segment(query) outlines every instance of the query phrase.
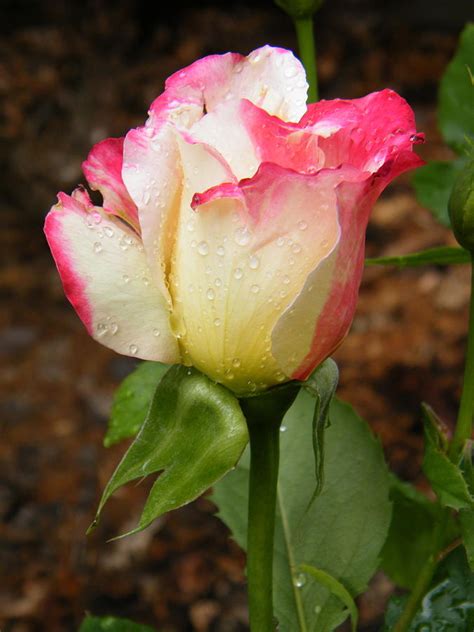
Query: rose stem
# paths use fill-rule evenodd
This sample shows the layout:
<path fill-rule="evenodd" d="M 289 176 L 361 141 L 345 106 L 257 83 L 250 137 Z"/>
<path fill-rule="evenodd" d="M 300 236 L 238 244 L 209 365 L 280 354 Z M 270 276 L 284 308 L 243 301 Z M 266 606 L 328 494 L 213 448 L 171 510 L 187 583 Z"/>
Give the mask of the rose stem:
<path fill-rule="evenodd" d="M 251 455 L 249 487 L 249 504 L 247 554 L 247 566 L 250 624 L 251 632 L 270 632 L 274 629 L 273 616 L 273 553 L 275 522 L 276 496 L 279 461 L 279 446 L 280 424 L 262 421 L 248 421 Z"/>
<path fill-rule="evenodd" d="M 298 18 L 294 20 L 297 35 L 300 57 L 306 71 L 307 79 L 309 85 L 308 98 L 308 102 L 311 103 L 318 101 L 318 85 L 316 61 L 316 54 L 313 23 L 313 16 Z"/>

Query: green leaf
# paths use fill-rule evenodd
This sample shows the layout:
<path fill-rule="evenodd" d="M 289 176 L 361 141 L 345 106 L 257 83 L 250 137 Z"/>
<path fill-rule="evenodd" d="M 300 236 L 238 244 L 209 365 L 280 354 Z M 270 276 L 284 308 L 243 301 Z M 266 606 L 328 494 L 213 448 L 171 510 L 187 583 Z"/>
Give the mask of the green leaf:
<path fill-rule="evenodd" d="M 153 628 L 133 622 L 127 619 L 117 618 L 108 616 L 104 617 L 99 617 L 87 616 L 79 628 L 79 632 L 156 632 Z"/>
<path fill-rule="evenodd" d="M 430 210 L 436 219 L 442 224 L 449 227 L 450 225 L 450 220 L 448 212 L 448 202 L 454 182 L 464 166 L 466 161 L 463 157 L 449 162 L 439 161 L 432 161 L 415 171 L 412 177 L 412 183 L 415 189 L 416 196 L 420 204 Z"/>
<path fill-rule="evenodd" d="M 435 526 L 441 518 L 444 512 L 440 505 L 431 501 L 411 485 L 404 483 L 392 475 L 391 482 L 390 497 L 393 503 L 393 509 L 392 520 L 387 540 L 382 551 L 382 568 L 397 585 L 406 588 L 413 588 L 415 582 L 423 565 L 432 552 L 436 544 L 433 536 Z M 446 529 L 446 545 L 454 540 L 458 533 L 458 529 L 452 516 Z"/>
<path fill-rule="evenodd" d="M 144 421 L 157 386 L 159 382 L 169 367 L 158 362 L 142 362 L 131 374 L 126 377 L 115 393 L 107 432 L 103 442 L 106 448 L 122 440 L 136 435 Z"/>
<path fill-rule="evenodd" d="M 324 572 L 309 565 L 304 564 L 300 567 L 302 572 L 307 574 L 329 590 L 334 595 L 339 598 L 349 611 L 351 617 L 352 631 L 356 632 L 358 619 L 358 611 L 355 602 L 351 595 L 343 585 L 333 577 L 327 573 Z"/>
<path fill-rule="evenodd" d="M 459 513 L 459 518 L 461 529 L 461 534 L 467 557 L 470 568 L 474 571 L 474 511 L 473 507 L 468 509 L 462 509 Z"/>
<path fill-rule="evenodd" d="M 321 493 L 324 483 L 324 437 L 325 431 L 329 424 L 329 408 L 338 384 L 339 377 L 339 373 L 337 365 L 330 357 L 325 362 L 318 367 L 304 383 L 304 387 L 315 397 L 316 401 L 313 419 L 313 447 L 315 463 L 315 468 L 316 484 L 313 496 L 310 503 Z"/>
<path fill-rule="evenodd" d="M 236 397 L 224 387 L 217 384 L 196 370 L 180 366 L 173 366 L 163 377 L 157 388 L 147 417 L 138 435 L 113 474 L 103 493 L 94 526 L 106 502 L 117 489 L 130 481 L 161 472 L 150 492 L 138 525 L 131 533 L 142 530 L 160 515 L 194 500 L 235 465 L 248 441 L 247 425 Z"/>
<path fill-rule="evenodd" d="M 379 555 L 388 531 L 391 513 L 388 474 L 379 442 L 374 438 L 367 425 L 355 413 L 350 406 L 335 399 L 331 403 L 329 415 L 331 423 L 325 434 L 324 486 L 320 495 L 310 504 L 313 493 L 314 456 L 311 441 L 315 399 L 303 388 L 282 422 L 286 430 L 281 437 L 281 454 L 275 538 L 274 577 L 275 614 L 279 620 L 281 632 L 330 632 L 347 617 L 347 608 L 325 587 L 298 574 L 300 564 L 307 564 L 327 573 L 344 586 L 353 597 L 362 592 L 378 566 Z M 245 453 L 238 466 L 214 487 L 213 499 L 219 507 L 219 515 L 231 529 L 235 539 L 243 548 L 246 544 L 248 453 Z"/>
<path fill-rule="evenodd" d="M 440 565 L 431 589 L 423 599 L 422 606 L 416 615 L 406 632 L 472 632 L 474 628 L 474 575 L 469 568 L 462 548 L 458 548 Z M 391 632 L 399 618 L 408 597 L 395 597 L 390 600 L 386 616 L 384 632 Z"/>
<path fill-rule="evenodd" d="M 424 404 L 423 409 L 425 436 L 425 452 L 423 462 L 423 470 L 430 482 L 442 505 L 456 509 L 469 508 L 473 506 L 473 499 L 470 493 L 467 483 L 459 466 L 451 461 L 447 454 L 448 444 L 447 440 L 439 426 L 439 421 L 431 409 Z"/>
<path fill-rule="evenodd" d="M 457 51 L 442 78 L 439 93 L 439 108 L 438 115 L 440 128 L 446 142 L 460 153 L 466 145 L 467 138 L 474 135 L 474 88 L 470 71 L 474 70 L 474 24 L 472 23 L 466 26 L 461 35 Z"/>
<path fill-rule="evenodd" d="M 416 267 L 424 265 L 443 265 L 471 263 L 470 255 L 468 251 L 462 248 L 454 247 L 444 246 L 406 255 L 372 258 L 368 258 L 365 262 L 367 266 L 380 265 L 393 265 L 401 268 L 410 267 Z"/>

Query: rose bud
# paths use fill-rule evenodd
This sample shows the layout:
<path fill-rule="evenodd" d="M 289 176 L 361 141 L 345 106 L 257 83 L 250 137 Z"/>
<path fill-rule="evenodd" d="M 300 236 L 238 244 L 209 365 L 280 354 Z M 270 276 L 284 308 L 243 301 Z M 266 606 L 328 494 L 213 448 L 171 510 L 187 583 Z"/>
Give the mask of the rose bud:
<path fill-rule="evenodd" d="M 472 253 L 474 252 L 474 160 L 470 160 L 465 166 L 458 176 L 454 184 L 450 197 L 448 205 L 449 213 L 454 234 L 461 245 Z"/>
<path fill-rule="evenodd" d="M 307 84 L 301 63 L 288 51 L 266 46 L 245 57 L 233 53 L 206 57 L 168 78 L 164 92 L 152 103 L 145 126 L 130 130 L 124 139 L 108 139 L 95 146 L 83 166 L 90 187 L 102 193 L 103 207 L 94 206 L 84 188 L 76 189 L 71 196 L 62 193 L 46 219 L 45 232 L 68 297 L 93 338 L 116 351 L 144 359 L 192 365 L 241 395 L 292 379 L 303 380 L 343 341 L 353 318 L 364 262 L 365 231 L 372 206 L 386 185 L 399 174 L 423 163 L 413 151 L 413 143 L 418 141 L 412 109 L 399 95 L 387 89 L 359 99 L 322 101 L 306 107 Z"/>

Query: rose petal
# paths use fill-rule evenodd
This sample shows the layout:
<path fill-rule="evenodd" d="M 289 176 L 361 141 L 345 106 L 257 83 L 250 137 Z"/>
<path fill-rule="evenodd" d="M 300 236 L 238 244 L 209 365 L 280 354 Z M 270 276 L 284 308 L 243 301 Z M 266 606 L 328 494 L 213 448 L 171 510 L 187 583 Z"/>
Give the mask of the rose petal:
<path fill-rule="evenodd" d="M 302 289 L 308 275 L 335 247 L 339 238 L 339 228 L 335 206 L 334 186 L 345 176 L 341 173 L 321 173 L 316 176 L 305 176 L 270 164 L 263 165 L 255 177 L 235 185 L 222 184 L 206 192 L 202 198 L 195 221 L 201 235 L 207 237 L 208 248 L 199 251 L 199 242 L 194 249 L 183 239 L 176 251 L 177 284 L 174 293 L 179 299 L 176 304 L 183 318 L 183 345 L 188 351 L 192 363 L 238 392 L 264 387 L 287 378 L 271 351 L 271 333 L 281 315 Z"/>
<path fill-rule="evenodd" d="M 88 209 L 75 198 L 60 193 L 59 203 L 52 208 L 46 219 L 45 233 L 63 283 L 66 295 L 90 333 L 96 340 L 120 353 L 146 359 L 172 363 L 179 362 L 180 357 L 177 342 L 170 326 L 170 315 L 167 302 L 159 290 L 151 283 L 150 274 L 141 243 L 135 232 L 98 208 Z"/>
<path fill-rule="evenodd" d="M 301 122 L 302 127 L 315 130 L 319 135 L 324 132 L 319 144 L 325 155 L 325 167 L 336 167 L 342 164 L 348 164 L 365 171 L 375 172 L 388 160 L 401 151 L 408 151 L 412 154 L 412 144 L 422 141 L 422 135 L 417 135 L 413 111 L 404 99 L 389 89 L 375 92 L 361 98 L 348 101 L 338 99 L 331 101 L 322 101 L 310 105 Z"/>
<path fill-rule="evenodd" d="M 232 53 L 208 56 L 175 73 L 166 81 L 164 93 L 157 98 L 150 108 L 150 124 L 156 127 L 156 121 L 168 117 L 175 104 L 181 108 L 186 101 L 193 108 L 200 104 L 202 114 L 211 112 L 222 102 L 246 98 L 271 114 L 277 115 L 284 120 L 298 121 L 305 112 L 307 85 L 303 67 L 289 50 L 265 46 L 254 51 L 247 57 Z"/>
<path fill-rule="evenodd" d="M 87 159 L 82 163 L 83 171 L 91 188 L 100 191 L 103 197 L 103 206 L 104 210 L 123 219 L 139 232 L 137 209 L 130 196 L 124 184 L 122 177 L 123 147 L 124 138 L 108 138 L 96 144 L 90 152 Z"/>

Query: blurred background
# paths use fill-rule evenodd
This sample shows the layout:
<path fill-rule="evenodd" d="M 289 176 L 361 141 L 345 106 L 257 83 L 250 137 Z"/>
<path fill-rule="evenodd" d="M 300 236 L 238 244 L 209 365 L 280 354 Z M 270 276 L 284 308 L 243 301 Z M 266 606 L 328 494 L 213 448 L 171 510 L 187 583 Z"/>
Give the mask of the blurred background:
<path fill-rule="evenodd" d="M 144 121 L 149 103 L 161 92 L 166 76 L 204 55 L 231 50 L 246 53 L 266 43 L 297 49 L 291 21 L 269 1 L 175 1 L 164 8 L 156 0 L 72 1 L 0 0 L 0 222 L 0 293 L 2 304 L 0 315 L 0 629 L 4 632 L 75 632 L 85 612 L 123 616 L 154 625 L 161 632 L 234 632 L 247 630 L 244 557 L 214 514 L 213 504 L 205 498 L 156 522 L 142 534 L 106 545 L 107 539 L 132 527 L 146 494 L 146 485 L 118 491 L 93 537 L 84 537 L 103 487 L 126 445 L 105 451 L 102 442 L 114 389 L 136 364 L 92 342 L 66 300 L 42 233 L 43 220 L 59 189 L 69 192 L 82 179 L 81 164 L 92 144 L 108 136 L 119 136 Z M 335 356 L 341 367 L 340 396 L 350 401 L 381 437 L 391 467 L 403 478 L 425 486 L 420 473 L 421 444 L 419 401 L 428 401 L 448 423 L 453 421 L 459 396 L 467 323 L 468 269 L 462 267 L 407 270 L 367 268 L 352 332 Z M 315 20 L 321 97 L 356 97 L 389 85 L 408 99 L 428 140 L 418 151 L 426 158 L 450 159 L 436 128 L 435 106 L 438 81 L 454 51 L 460 30 L 473 13 L 472 0 L 437 2 L 430 0 L 327 0 Z M 368 253 L 373 256 L 404 253 L 454 241 L 415 200 L 408 176 L 392 185 L 377 205 L 368 232 Z M 361 602 L 361 631 L 378 631 L 386 601 L 394 587 L 379 573 Z"/>

